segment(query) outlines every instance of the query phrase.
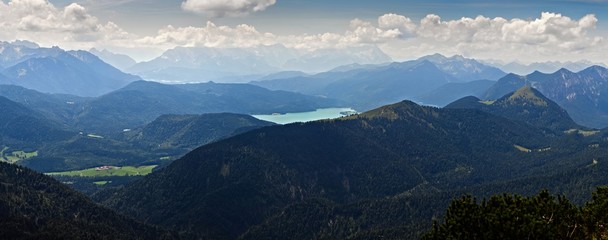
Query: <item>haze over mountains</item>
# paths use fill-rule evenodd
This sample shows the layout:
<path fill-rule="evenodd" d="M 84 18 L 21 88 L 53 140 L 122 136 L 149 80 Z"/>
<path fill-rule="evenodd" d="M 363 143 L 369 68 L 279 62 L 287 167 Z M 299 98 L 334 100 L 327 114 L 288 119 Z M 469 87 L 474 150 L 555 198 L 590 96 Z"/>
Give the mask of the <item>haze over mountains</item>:
<path fill-rule="evenodd" d="M 65 229 L 74 230 L 68 238 L 87 237 L 93 223 L 100 223 L 103 229 L 90 235 L 131 239 L 135 235 L 166 239 L 273 239 L 291 236 L 307 239 L 367 239 L 377 237 L 416 239 L 431 227 L 433 217 L 441 217 L 451 198 L 467 192 L 482 197 L 505 191 L 532 194 L 546 187 L 583 203 L 592 187 L 608 183 L 605 154 L 608 149 L 607 129 L 594 129 L 608 126 L 607 95 L 608 68 L 593 66 L 574 73 L 563 68 L 553 73 L 535 72 L 525 76 L 508 73 L 474 59 L 436 54 L 405 62 L 392 62 L 377 48 L 350 49 L 345 53 L 328 50 L 303 53 L 278 45 L 246 49 L 176 48 L 149 62 L 137 63 L 126 56 L 106 51 L 67 51 L 57 48 L 41 48 L 30 42 L 2 43 L 2 83 L 0 87 L 0 160 L 48 173 L 122 215 L 101 207 L 50 178 L 19 167 L 0 164 L 0 190 L 10 197 L 0 198 L 0 222 L 16 228 L 0 231 L 2 236 L 56 236 Z M 251 114 L 280 114 L 348 106 L 364 113 L 329 120 L 279 125 L 253 118 Z M 156 77 L 196 83 L 170 84 L 155 82 L 122 72 L 119 68 Z M 151 174 L 117 175 L 128 167 L 154 169 Z M 206 82 L 210 79 L 246 79 L 248 83 Z M 82 219 L 68 216 L 84 214 Z M 19 178 L 21 173 L 33 180 Z"/>
<path fill-rule="evenodd" d="M 492 61 L 483 61 L 487 64 L 501 69 L 506 72 L 513 73 L 520 75 L 526 75 L 531 73 L 535 71 L 546 73 L 550 73 L 555 72 L 562 68 L 564 68 L 574 72 L 578 72 L 595 65 L 604 67 L 608 67 L 604 64 L 600 63 L 595 63 L 585 60 L 574 62 L 561 62 L 557 61 L 541 62 L 537 62 L 529 64 L 523 64 L 518 62 L 504 63 Z"/>
<path fill-rule="evenodd" d="M 415 99 L 448 83 L 464 83 L 476 80 L 497 80 L 506 74 L 497 68 L 484 65 L 472 59 L 467 59 L 460 56 L 447 57 L 437 54 L 424 57 L 417 60 L 379 65 L 356 65 L 310 76 L 300 76 L 251 82 L 254 84 L 271 89 L 300 92 L 311 95 L 319 95 L 342 100 L 358 110 L 367 110 L 405 99 Z M 456 95 L 452 101 L 464 96 L 469 92 Z M 429 104 L 436 104 L 435 100 L 431 99 Z"/>
<path fill-rule="evenodd" d="M 133 59 L 127 55 L 114 53 L 107 50 L 106 49 L 100 50 L 93 48 L 89 50 L 89 52 L 95 55 L 105 62 L 121 70 L 122 71 L 124 71 L 135 65 L 137 62 Z"/>
<path fill-rule="evenodd" d="M 45 94 L 13 85 L 0 85 L 0 95 L 22 104 L 34 110 L 48 118 L 64 126 L 74 128 L 79 131 L 92 132 L 105 135 L 144 125 L 164 114 L 193 114 L 229 112 L 247 114 L 265 114 L 310 111 L 320 108 L 339 107 L 343 105 L 340 101 L 288 92 L 280 91 L 272 91 L 252 85 L 244 84 L 227 84 L 205 83 L 185 85 L 166 85 L 154 82 L 136 81 L 125 87 L 105 95 L 95 98 L 86 98 L 70 95 L 55 95 Z"/>
<path fill-rule="evenodd" d="M 29 44 L 25 46 L 21 44 L 13 44 L 2 42 L 0 56 L 2 69 L 0 83 L 16 85 L 47 93 L 53 93 L 70 94 L 82 96 L 98 96 L 125 86 L 130 82 L 141 79 L 136 76 L 124 73 L 101 60 L 91 53 L 84 51 L 65 51 L 57 47 L 49 48 L 40 48 L 35 45 Z"/>
<path fill-rule="evenodd" d="M 126 71 L 142 76 L 147 79 L 174 83 L 215 81 L 234 82 L 247 82 L 247 77 L 260 76 L 276 72 L 283 71 L 322 72 L 340 66 L 354 63 L 365 64 L 375 64 L 391 62 L 391 58 L 376 47 L 364 47 L 329 50 L 306 51 L 287 48 L 282 45 L 272 45 L 270 46 L 260 46 L 248 48 L 208 48 L 204 47 L 192 48 L 186 48 L 180 47 L 166 51 L 161 56 L 150 61 L 138 63 Z"/>
<path fill-rule="evenodd" d="M 248 115 L 234 114 L 176 115 L 164 115 L 148 124 L 135 128 L 131 131 L 103 132 L 95 132 L 79 130 L 70 125 L 56 121 L 42 113 L 0 96 L 0 105 L 4 113 L 0 117 L 0 140 L 2 149 L 1 160 L 13 159 L 9 152 L 21 151 L 25 153 L 35 153 L 35 156 L 13 160 L 19 164 L 44 172 L 52 172 L 83 169 L 106 165 L 128 165 L 167 164 L 170 162 L 158 160 L 162 158 L 176 158 L 199 146 L 252 129 L 273 125 L 273 123 L 258 120 Z M 52 104 L 40 106 L 54 107 Z M 111 122 L 105 122 L 106 126 Z"/>
<path fill-rule="evenodd" d="M 455 100 L 466 96 L 481 97 L 485 96 L 487 90 L 497 82 L 490 80 L 479 80 L 463 83 L 448 83 L 441 86 L 431 91 L 417 96 L 412 99 L 418 101 L 427 105 L 440 106 L 445 106 Z"/>
<path fill-rule="evenodd" d="M 174 104 L 171 111 L 159 110 L 156 114 L 133 121 L 129 120 L 112 129 L 129 128 L 149 122 L 164 113 L 201 113 L 208 112 L 266 113 L 307 110 L 323 107 L 347 106 L 363 111 L 405 99 L 410 99 L 429 105 L 443 106 L 459 98 L 470 95 L 484 99 L 497 97 L 520 86 L 513 87 L 490 97 L 484 92 L 491 82 L 505 76 L 505 72 L 477 61 L 460 56 L 446 57 L 438 54 L 426 56 L 416 60 L 396 63 L 383 63 L 391 61 L 378 49 L 351 49 L 343 54 L 358 52 L 360 57 L 344 57 L 345 61 L 331 60 L 335 64 L 346 64 L 336 68 L 327 64 L 320 64 L 331 71 L 310 75 L 297 70 L 284 72 L 287 61 L 299 55 L 297 51 L 278 45 L 246 49 L 188 48 L 177 48 L 168 51 L 159 58 L 146 63 L 136 63 L 127 56 L 94 49 L 90 51 L 122 68 L 164 75 L 159 69 L 168 67 L 187 68 L 175 72 L 188 75 L 191 81 L 201 82 L 215 71 L 221 71 L 224 77 L 232 76 L 244 81 L 261 79 L 250 83 L 269 89 L 295 92 L 338 100 L 324 104 L 310 104 L 305 108 L 289 108 L 265 109 L 261 112 L 257 109 L 205 108 L 194 110 L 192 106 L 178 106 Z M 113 91 L 141 78 L 123 73 L 87 51 L 65 51 L 58 48 L 40 48 L 35 43 L 23 42 L 2 43 L 2 71 L 0 77 L 2 83 L 22 86 L 43 92 L 69 94 L 87 97 L 96 97 Z M 569 111 L 577 122 L 590 127 L 600 127 L 607 126 L 601 112 L 601 103 L 594 100 L 574 108 L 562 100 L 564 96 L 559 96 L 538 88 L 545 94 Z M 63 107 L 62 114 L 52 110 L 43 110 L 63 122 L 90 130 L 95 121 L 105 121 L 86 117 L 89 111 L 97 111 L 92 100 L 88 107 L 82 106 Z M 339 53 L 318 52 L 308 54 L 322 59 L 341 58 Z M 75 104 L 82 103 L 83 99 L 61 96 L 62 100 Z M 282 71 L 259 78 L 252 75 Z M 259 71 L 249 76 L 239 71 Z M 81 109 L 82 114 L 74 112 L 70 109 Z M 251 64 L 260 61 L 267 62 L 261 65 Z M 304 57 L 297 57 L 298 61 L 306 61 Z M 601 117 L 589 120 L 590 115 Z M 303 104 L 293 102 L 291 106 Z M 576 65 L 582 67 L 585 61 Z M 321 63 L 317 60 L 310 61 L 314 63 Z M 131 111 L 124 109 L 123 114 Z M 112 94 L 104 98 L 110 99 Z M 75 117 L 70 115 L 85 115 Z"/>
<path fill-rule="evenodd" d="M 0 5 L 0 240 L 73 240 L 144 239 L 217 240 L 300 239 L 320 240 L 421 239 L 608 239 L 608 58 L 607 0 L 514 1 L 442 0 L 423 1 L 223 0 L 5 0 Z"/>
<path fill-rule="evenodd" d="M 43 115 L 25 107 L 4 97 L 0 97 L 0 109 L 2 109 L 2 113 L 0 116 L 0 139 L 3 143 L 9 143 L 21 146 L 45 142 L 57 141 L 70 135 L 70 133 L 60 128 L 60 125 L 46 119 Z"/>

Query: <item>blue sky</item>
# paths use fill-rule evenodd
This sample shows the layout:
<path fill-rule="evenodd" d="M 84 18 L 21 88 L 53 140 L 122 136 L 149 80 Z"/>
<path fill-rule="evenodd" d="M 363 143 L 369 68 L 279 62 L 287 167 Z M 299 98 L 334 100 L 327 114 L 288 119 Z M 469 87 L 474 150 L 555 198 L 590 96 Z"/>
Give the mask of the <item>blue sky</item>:
<path fill-rule="evenodd" d="M 462 17 L 474 17 L 481 15 L 489 17 L 520 18 L 524 19 L 537 18 L 541 12 L 555 12 L 574 18 L 579 18 L 589 14 L 595 14 L 600 21 L 597 28 L 608 29 L 608 10 L 608 0 L 525 0 L 503 1 L 437 0 L 411 1 L 399 0 L 278 0 L 275 4 L 264 11 L 240 17 L 211 18 L 207 16 L 184 12 L 181 8 L 182 0 L 51 0 L 56 6 L 64 6 L 74 2 L 89 8 L 91 13 L 104 20 L 117 22 L 126 27 L 131 27 L 132 32 L 151 33 L 166 25 L 183 26 L 192 26 L 201 25 L 208 20 L 227 25 L 251 24 L 260 29 L 282 33 L 297 34 L 304 30 L 310 33 L 342 30 L 350 20 L 355 18 L 366 19 L 374 19 L 385 13 L 396 13 L 418 20 L 429 14 L 436 14 L 445 19 L 458 19 Z M 293 29 L 294 24 L 304 29 Z"/>
<path fill-rule="evenodd" d="M 432 53 L 459 54 L 471 57 L 509 61 L 589 60 L 606 62 L 604 57 L 608 51 L 608 0 L 544 0 L 488 1 L 440 0 L 411 1 L 385 0 L 364 1 L 358 0 L 105 0 L 4 0 L 0 8 L 0 21 L 4 22 L 5 30 L 0 36 L 0 40 L 26 39 L 38 42 L 44 46 L 57 45 L 69 49 L 95 47 L 128 53 L 140 60 L 149 59 L 172 47 L 253 47 L 257 45 L 281 44 L 291 48 L 310 51 L 321 48 L 342 48 L 365 45 L 379 47 L 396 60 L 409 59 Z"/>

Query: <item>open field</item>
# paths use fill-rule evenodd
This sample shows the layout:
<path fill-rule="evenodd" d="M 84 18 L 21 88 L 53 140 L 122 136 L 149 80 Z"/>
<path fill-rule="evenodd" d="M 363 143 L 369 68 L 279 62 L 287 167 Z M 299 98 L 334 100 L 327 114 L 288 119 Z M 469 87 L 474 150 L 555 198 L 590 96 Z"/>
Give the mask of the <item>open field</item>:
<path fill-rule="evenodd" d="M 111 183 L 111 181 L 97 181 L 93 183 L 96 185 L 101 186 L 105 185 L 109 183 Z"/>
<path fill-rule="evenodd" d="M 74 171 L 59 172 L 47 173 L 48 175 L 61 176 L 84 177 L 93 177 L 116 176 L 144 176 L 150 174 L 157 165 L 152 165 L 148 166 L 144 166 L 138 167 L 129 166 L 119 167 L 107 166 L 87 169 Z"/>
<path fill-rule="evenodd" d="M 13 151 L 9 153 L 7 152 L 11 148 L 7 147 L 4 147 L 0 152 L 0 161 L 3 161 L 8 162 L 13 164 L 21 160 L 23 160 L 38 156 L 38 152 L 36 151 L 32 152 L 18 151 Z"/>

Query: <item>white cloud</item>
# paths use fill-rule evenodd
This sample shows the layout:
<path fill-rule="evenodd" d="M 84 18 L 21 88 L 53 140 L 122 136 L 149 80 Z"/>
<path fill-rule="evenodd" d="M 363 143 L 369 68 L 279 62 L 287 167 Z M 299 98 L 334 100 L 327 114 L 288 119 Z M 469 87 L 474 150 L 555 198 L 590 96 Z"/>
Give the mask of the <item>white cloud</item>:
<path fill-rule="evenodd" d="M 243 47 L 251 47 L 261 45 L 267 45 L 276 44 L 276 38 L 273 34 L 267 33 L 260 33 L 252 26 L 244 24 L 234 27 L 220 26 L 208 21 L 205 27 L 188 27 L 176 28 L 172 26 L 168 26 L 160 30 L 156 36 L 149 36 L 137 40 L 138 43 L 146 45 L 154 45 L 168 47 L 180 46 L 191 47 L 230 47 L 234 48 Z"/>
<path fill-rule="evenodd" d="M 348 30 L 343 33 L 327 33 L 308 35 L 310 34 L 300 35 L 283 36 L 279 37 L 279 42 L 289 47 L 301 49 L 311 50 L 333 48 L 343 48 L 363 45 L 366 44 L 382 44 L 395 39 L 403 39 L 411 36 L 416 27 L 408 18 L 394 14 L 387 14 L 378 18 L 378 27 L 372 23 L 357 19 L 351 20 Z"/>
<path fill-rule="evenodd" d="M 182 10 L 203 14 L 212 17 L 239 16 L 243 16 L 250 13 L 262 11 L 276 3 L 276 0 L 185 0 L 182 4 Z"/>
<path fill-rule="evenodd" d="M 423 18 L 417 28 L 414 43 L 424 47 L 417 50 L 428 53 L 441 52 L 464 53 L 478 57 L 495 58 L 507 57 L 512 59 L 557 57 L 571 55 L 576 55 L 583 52 L 593 52 L 604 39 L 593 35 L 589 32 L 594 29 L 598 20 L 593 14 L 587 15 L 579 20 L 575 20 L 561 14 L 544 12 L 539 18 L 532 20 L 496 18 L 489 18 L 481 16 L 474 18 L 463 18 L 455 20 L 443 21 L 439 16 L 430 14 Z"/>
<path fill-rule="evenodd" d="M 593 13 L 576 20 L 557 13 L 544 12 L 537 19 L 510 19 L 498 17 L 490 18 L 483 16 L 446 20 L 437 15 L 430 14 L 416 21 L 405 16 L 392 13 L 385 14 L 372 21 L 356 19 L 350 21 L 349 27 L 343 31 L 312 34 L 281 35 L 258 31 L 253 25 L 221 26 L 209 21 L 202 27 L 179 27 L 167 26 L 150 36 L 141 37 L 130 33 L 113 22 L 103 22 L 89 13 L 85 7 L 75 3 L 59 8 L 45 0 L 12 0 L 7 3 L 0 0 L 0 40 L 24 39 L 39 43 L 44 46 L 58 45 L 69 49 L 94 47 L 116 49 L 152 49 L 165 50 L 176 46 L 234 48 L 263 45 L 282 44 L 290 48 L 309 50 L 355 47 L 363 45 L 377 45 L 396 59 L 409 59 L 431 53 L 462 54 L 470 57 L 528 61 L 567 60 L 585 59 L 605 62 L 605 53 L 608 49 L 608 45 L 602 32 L 594 30 L 599 21 Z M 241 0 L 221 1 L 217 0 L 199 1 L 188 0 L 181 4 L 184 9 L 218 16 L 239 15 L 263 10 L 277 2 L 274 0 Z"/>
<path fill-rule="evenodd" d="M 415 23 L 410 19 L 404 16 L 395 14 L 394 13 L 390 13 L 382 16 L 378 18 L 378 24 L 379 28 L 384 29 L 396 29 L 400 31 L 402 37 L 411 37 L 415 32 L 417 27 Z"/>
<path fill-rule="evenodd" d="M 571 54 L 583 53 L 587 54 L 597 50 L 604 38 L 588 33 L 595 28 L 598 19 L 593 15 L 587 15 L 578 20 L 554 13 L 542 13 L 539 19 L 530 20 L 497 18 L 489 18 L 482 16 L 445 21 L 440 16 L 432 14 L 427 15 L 417 23 L 404 16 L 390 13 L 379 17 L 376 24 L 356 19 L 351 21 L 349 29 L 344 34 L 329 33 L 281 38 L 281 42 L 289 46 L 308 49 L 340 47 L 365 44 L 376 44 L 386 49 L 388 53 L 397 58 L 410 58 L 438 52 L 448 54 L 461 54 L 491 58 L 511 57 L 515 59 L 522 58 L 549 57 L 558 53 Z"/>
<path fill-rule="evenodd" d="M 379 43 L 384 42 L 388 39 L 392 39 L 397 38 L 403 35 L 398 28 L 392 29 L 381 29 L 373 25 L 372 23 L 359 20 L 360 19 L 356 19 L 351 21 L 350 26 L 350 31 L 347 31 L 344 36 L 352 43 Z"/>
<path fill-rule="evenodd" d="M 46 0 L 12 0 L 8 3 L 0 2 L 0 26 L 2 29 L 0 36 L 3 40 L 26 39 L 38 42 L 44 45 L 68 45 L 72 43 L 78 43 L 87 42 L 91 44 L 106 41 L 113 41 L 127 38 L 129 34 L 112 22 L 102 23 L 95 17 L 89 14 L 83 6 L 75 3 L 70 4 L 63 8 L 58 8 Z"/>

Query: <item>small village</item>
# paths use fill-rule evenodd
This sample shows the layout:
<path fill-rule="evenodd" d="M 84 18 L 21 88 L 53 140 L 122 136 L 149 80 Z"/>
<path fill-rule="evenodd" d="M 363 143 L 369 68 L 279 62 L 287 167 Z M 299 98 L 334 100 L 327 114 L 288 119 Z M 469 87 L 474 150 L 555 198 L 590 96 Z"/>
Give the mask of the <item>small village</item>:
<path fill-rule="evenodd" d="M 108 166 L 102 166 L 100 167 L 96 167 L 95 170 L 98 171 L 103 171 L 113 169 L 120 169 L 120 167 Z"/>

